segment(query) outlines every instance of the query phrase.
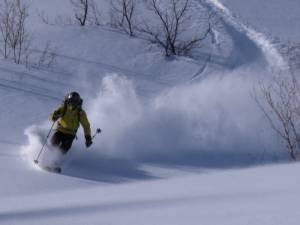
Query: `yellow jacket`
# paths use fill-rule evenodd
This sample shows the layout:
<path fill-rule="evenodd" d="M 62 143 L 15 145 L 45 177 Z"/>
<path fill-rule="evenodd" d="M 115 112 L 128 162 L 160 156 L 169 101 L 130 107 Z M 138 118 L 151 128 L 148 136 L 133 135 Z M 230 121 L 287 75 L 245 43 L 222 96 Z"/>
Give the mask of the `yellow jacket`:
<path fill-rule="evenodd" d="M 78 107 L 74 108 L 66 107 L 63 105 L 58 108 L 50 115 L 50 120 L 54 117 L 59 118 L 58 120 L 58 124 L 56 128 L 56 130 L 60 131 L 63 133 L 70 134 L 75 136 L 80 124 L 81 124 L 84 130 L 84 135 L 87 136 L 91 136 L 91 131 L 90 124 L 87 117 L 86 112 L 82 109 Z"/>

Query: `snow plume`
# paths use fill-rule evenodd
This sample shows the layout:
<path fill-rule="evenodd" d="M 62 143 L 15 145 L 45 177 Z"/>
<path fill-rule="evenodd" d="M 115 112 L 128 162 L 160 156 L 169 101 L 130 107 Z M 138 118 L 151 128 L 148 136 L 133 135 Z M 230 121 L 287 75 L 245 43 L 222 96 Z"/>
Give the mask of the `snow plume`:
<path fill-rule="evenodd" d="M 30 127 L 25 130 L 25 134 L 28 138 L 28 144 L 23 146 L 22 147 L 21 149 L 23 154 L 22 155 L 26 156 L 26 157 L 29 162 L 33 162 L 37 157 L 45 142 L 47 138 L 47 135 L 49 131 L 49 122 L 41 125 L 34 125 Z M 49 140 L 48 138 L 47 144 L 44 146 L 42 154 L 40 156 L 39 160 L 39 164 L 43 166 L 52 166 L 61 164 L 63 159 L 60 152 L 49 144 Z"/>
<path fill-rule="evenodd" d="M 111 75 L 104 78 L 99 94 L 90 104 L 88 111 L 92 126 L 102 127 L 103 133 L 94 142 L 92 149 L 112 157 L 125 158 L 140 161 L 166 164 L 171 163 L 190 165 L 194 163 L 208 163 L 220 166 L 227 163 L 241 163 L 245 165 L 245 161 L 261 160 L 265 157 L 269 158 L 274 156 L 278 149 L 278 144 L 275 140 L 273 133 L 266 130 L 266 125 L 258 108 L 250 93 L 253 87 L 254 83 L 249 76 L 238 74 L 233 74 L 226 76 L 215 76 L 199 83 L 177 87 L 162 93 L 152 100 L 147 102 L 137 96 L 133 83 L 124 77 L 116 75 Z M 270 150 L 273 152 L 266 152 L 266 149 Z"/>
<path fill-rule="evenodd" d="M 131 138 L 127 136 L 128 129 L 135 125 L 142 117 L 142 105 L 137 96 L 135 92 L 135 89 L 132 83 L 124 77 L 121 77 L 117 75 L 112 75 L 104 78 L 103 81 L 100 92 L 97 98 L 90 103 L 91 107 L 90 109 L 89 116 L 91 120 L 92 125 L 99 127 L 101 127 L 104 131 L 101 138 L 106 149 L 111 151 L 115 151 L 119 149 L 118 143 L 125 137 Z"/>

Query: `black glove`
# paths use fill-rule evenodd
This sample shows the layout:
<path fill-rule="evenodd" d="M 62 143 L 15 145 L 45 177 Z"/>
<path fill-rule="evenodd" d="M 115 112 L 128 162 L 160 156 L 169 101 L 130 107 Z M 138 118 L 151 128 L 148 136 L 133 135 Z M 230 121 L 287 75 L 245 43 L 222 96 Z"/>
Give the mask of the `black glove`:
<path fill-rule="evenodd" d="M 91 136 L 87 135 L 89 136 L 85 136 L 86 142 L 85 143 L 87 148 L 91 146 L 93 142 L 92 143 L 92 139 Z"/>
<path fill-rule="evenodd" d="M 54 122 L 58 120 L 59 119 L 59 115 L 55 114 L 53 114 L 52 117 L 52 121 Z"/>

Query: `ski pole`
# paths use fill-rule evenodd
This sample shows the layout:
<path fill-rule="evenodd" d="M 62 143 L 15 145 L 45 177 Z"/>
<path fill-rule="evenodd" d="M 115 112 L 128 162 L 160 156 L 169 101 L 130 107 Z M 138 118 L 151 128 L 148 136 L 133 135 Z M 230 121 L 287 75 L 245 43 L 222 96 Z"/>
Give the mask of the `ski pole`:
<path fill-rule="evenodd" d="M 49 131 L 45 141 L 37 157 L 34 161 L 37 165 L 38 164 L 38 160 L 46 144 L 51 132 L 56 121 L 54 121 Z"/>
<path fill-rule="evenodd" d="M 96 136 L 98 134 L 102 132 L 100 128 L 97 128 L 95 133 L 92 137 L 93 140 Z"/>

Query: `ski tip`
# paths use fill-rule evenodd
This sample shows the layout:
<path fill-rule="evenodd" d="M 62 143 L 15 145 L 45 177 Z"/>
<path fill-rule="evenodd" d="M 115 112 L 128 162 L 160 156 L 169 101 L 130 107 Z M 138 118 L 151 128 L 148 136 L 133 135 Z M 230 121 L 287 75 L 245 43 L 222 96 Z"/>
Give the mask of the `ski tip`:
<path fill-rule="evenodd" d="M 54 171 L 60 174 L 62 173 L 62 169 L 60 168 L 58 168 Z"/>
<path fill-rule="evenodd" d="M 46 167 L 42 167 L 42 169 L 46 170 L 46 171 L 54 173 L 58 173 L 58 174 L 62 173 L 62 169 L 59 167 L 54 167 L 44 166 Z"/>
<path fill-rule="evenodd" d="M 38 164 L 38 160 L 34 160 L 34 163 L 37 164 Z"/>

